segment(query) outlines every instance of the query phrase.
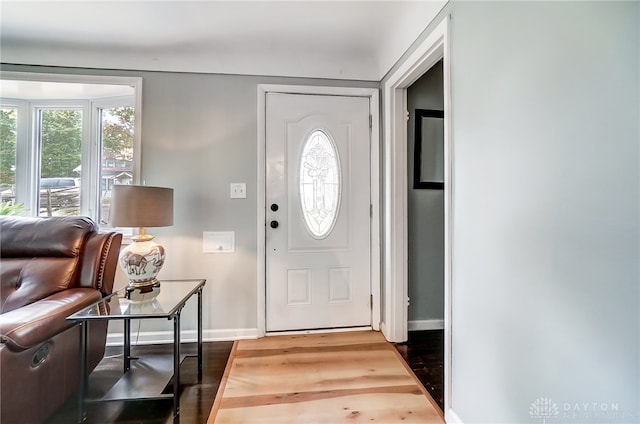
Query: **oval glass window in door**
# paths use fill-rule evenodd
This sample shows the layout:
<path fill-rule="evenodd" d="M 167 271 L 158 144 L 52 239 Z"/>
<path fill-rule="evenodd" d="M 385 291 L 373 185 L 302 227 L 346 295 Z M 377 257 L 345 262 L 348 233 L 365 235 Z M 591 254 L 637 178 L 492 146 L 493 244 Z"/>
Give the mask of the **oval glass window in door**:
<path fill-rule="evenodd" d="M 299 194 L 302 213 L 307 230 L 316 239 L 326 238 L 331 232 L 337 219 L 340 201 L 341 187 L 341 174 L 338 153 L 333 141 L 324 130 L 314 130 L 306 139 L 303 146 L 299 167 Z"/>

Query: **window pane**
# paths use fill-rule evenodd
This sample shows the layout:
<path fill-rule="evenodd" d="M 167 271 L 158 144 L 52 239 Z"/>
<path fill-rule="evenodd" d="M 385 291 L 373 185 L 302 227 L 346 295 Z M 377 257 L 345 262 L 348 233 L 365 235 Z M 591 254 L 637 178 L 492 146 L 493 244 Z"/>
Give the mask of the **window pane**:
<path fill-rule="evenodd" d="M 16 168 L 17 116 L 17 109 L 3 106 L 0 110 L 0 202 L 13 202 L 15 198 L 15 172 Z"/>
<path fill-rule="evenodd" d="M 111 188 L 116 184 L 133 184 L 133 162 L 134 124 L 135 108 L 127 106 L 107 109 L 101 109 L 102 164 L 101 169 L 100 222 L 101 226 L 108 224 Z"/>
<path fill-rule="evenodd" d="M 39 216 L 67 216 L 80 214 L 80 188 L 79 179 L 81 166 L 82 122 L 82 112 L 78 110 L 50 109 L 52 110 L 40 110 L 40 131 L 41 151 L 40 174 L 40 193 Z"/>
<path fill-rule="evenodd" d="M 307 229 L 314 238 L 321 239 L 326 238 L 330 233 L 335 223 L 338 213 L 341 184 L 341 177 L 337 152 L 332 142 L 324 131 L 316 130 L 308 137 L 303 147 L 299 171 L 299 193 L 302 210 Z"/>

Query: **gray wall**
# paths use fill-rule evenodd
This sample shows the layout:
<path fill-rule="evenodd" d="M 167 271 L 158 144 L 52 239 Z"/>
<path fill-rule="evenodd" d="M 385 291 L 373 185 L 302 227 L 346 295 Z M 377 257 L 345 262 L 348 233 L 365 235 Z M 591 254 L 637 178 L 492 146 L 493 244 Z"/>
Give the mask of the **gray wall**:
<path fill-rule="evenodd" d="M 2 65 L 2 71 L 21 71 L 131 76 L 143 77 L 142 126 L 142 179 L 149 185 L 174 187 L 174 226 L 149 230 L 166 248 L 167 260 L 159 276 L 164 279 L 206 278 L 203 325 L 205 333 L 217 337 L 232 337 L 257 328 L 257 189 L 257 84 L 275 84 L 348 86 L 379 88 L 379 82 L 303 79 L 229 75 L 74 69 Z M 202 254 L 202 231 L 235 231 L 236 252 L 231 254 Z M 190 302 L 182 315 L 183 330 L 195 330 L 195 302 Z M 247 182 L 247 199 L 229 199 L 229 185 L 233 182 Z M 169 330 L 171 323 L 158 320 L 142 321 L 141 331 Z M 126 284 L 125 278 L 119 275 L 119 287 Z"/>
<path fill-rule="evenodd" d="M 453 178 L 453 409 L 464 423 L 526 423 L 542 421 L 529 414 L 529 406 L 541 396 L 556 402 L 560 415 L 551 422 L 637 422 L 640 418 L 639 218 L 640 214 L 639 120 L 640 116 L 640 5 L 636 2 L 615 3 L 581 2 L 451 2 L 444 11 L 451 14 Z M 153 230 L 169 248 L 163 278 L 203 277 L 209 280 L 205 293 L 205 329 L 253 328 L 256 324 L 256 83 L 323 83 L 378 87 L 378 83 L 366 83 L 229 76 L 80 70 L 84 73 L 143 76 L 144 80 L 143 131 L 143 177 L 148 183 L 176 187 L 176 225 Z M 201 232 L 207 230 L 235 230 L 238 250 L 234 255 L 202 255 Z M 228 182 L 247 181 L 247 200 L 228 199 Z M 47 68 L 3 66 L 3 70 L 51 71 Z M 617 408 L 614 416 L 599 414 L 602 404 Z M 571 406 L 571 415 L 565 415 L 565 405 Z"/>
<path fill-rule="evenodd" d="M 410 301 L 408 312 L 409 321 L 434 320 L 444 320 L 444 190 L 413 189 L 415 122 L 415 109 L 425 109 L 444 110 L 442 62 L 439 62 L 407 89 L 407 105 L 410 116 L 407 133 L 408 161 L 408 286 Z"/>
<path fill-rule="evenodd" d="M 540 397 L 548 398 L 557 405 L 559 415 L 546 422 L 565 423 L 639 422 L 640 394 L 639 238 L 640 194 L 639 146 L 640 132 L 640 2 L 451 2 L 441 15 L 450 14 L 453 163 L 453 256 L 452 309 L 453 353 L 452 409 L 464 423 L 541 423 L 541 417 L 530 416 L 530 406 Z"/>

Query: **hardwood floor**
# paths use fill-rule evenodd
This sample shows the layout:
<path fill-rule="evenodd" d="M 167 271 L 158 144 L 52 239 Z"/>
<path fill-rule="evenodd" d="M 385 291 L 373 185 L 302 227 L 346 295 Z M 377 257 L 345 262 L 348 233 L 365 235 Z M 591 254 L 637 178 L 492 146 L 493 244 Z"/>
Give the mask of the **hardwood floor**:
<path fill-rule="evenodd" d="M 201 382 L 197 377 L 197 358 L 186 358 L 181 368 L 182 390 L 180 396 L 180 415 L 174 419 L 172 415 L 173 409 L 172 400 L 113 402 L 95 403 L 88 406 L 87 424 L 163 424 L 170 423 L 201 424 L 206 423 L 232 347 L 234 342 L 211 342 L 203 344 L 203 374 Z M 121 348 L 109 347 L 102 362 L 90 376 L 89 395 L 96 398 L 107 392 L 122 374 L 122 365 Z M 77 412 L 77 399 L 75 395 L 48 420 L 46 424 L 70 424 L 76 422 Z M 132 348 L 132 354 L 141 356 L 151 353 L 172 353 L 172 344 L 140 346 Z M 197 344 L 182 344 L 182 353 L 196 353 Z"/>
<path fill-rule="evenodd" d="M 402 344 L 397 344 L 396 347 L 402 356 L 426 389 L 437 403 L 442 410 L 444 410 L 444 330 L 429 330 L 427 331 L 415 331 L 409 332 L 408 341 Z"/>
<path fill-rule="evenodd" d="M 169 423 L 200 424 L 206 423 L 232 347 L 234 342 L 212 342 L 203 344 L 203 376 L 201 382 L 197 380 L 197 362 L 195 358 L 187 358 L 181 369 L 182 373 L 183 389 L 181 393 L 181 415 L 174 420 L 172 416 L 172 404 L 170 400 L 142 402 L 138 401 L 124 402 L 110 402 L 99 404 L 91 404 L 88 409 L 88 424 L 164 424 Z M 443 369 L 444 347 L 442 330 L 410 332 L 408 343 L 395 345 L 407 363 L 440 407 L 443 408 L 444 397 L 443 384 Z M 100 372 L 93 373 L 90 378 L 90 394 L 94 397 L 106 392 L 120 376 L 122 371 L 122 357 L 104 358 L 99 367 Z M 77 401 L 74 396 L 50 418 L 46 424 L 68 424 L 75 423 L 77 411 Z M 132 353 L 142 355 L 149 353 L 171 353 L 172 345 L 135 346 Z M 183 352 L 194 353 L 196 348 L 195 344 L 183 344 Z M 107 348 L 106 357 L 120 354 L 121 348 Z"/>
<path fill-rule="evenodd" d="M 381 333 L 372 331 L 287 335 L 239 341 L 233 351 L 228 374 L 225 378 L 223 394 L 216 400 L 209 424 L 275 424 L 372 422 L 389 424 L 396 423 L 444 423 L 442 415 L 435 403 L 412 374 L 393 345 L 387 342 Z"/>

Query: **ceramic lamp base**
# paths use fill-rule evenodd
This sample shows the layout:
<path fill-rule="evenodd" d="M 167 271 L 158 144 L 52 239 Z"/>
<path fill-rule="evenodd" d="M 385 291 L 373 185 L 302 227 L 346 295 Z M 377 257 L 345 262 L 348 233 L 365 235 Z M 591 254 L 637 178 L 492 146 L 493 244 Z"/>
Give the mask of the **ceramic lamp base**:
<path fill-rule="evenodd" d="M 133 238 L 134 242 L 121 251 L 119 258 L 119 264 L 129 281 L 129 288 L 143 289 L 148 288 L 150 292 L 152 287 L 159 284 L 157 276 L 164 263 L 165 257 L 165 250 L 161 245 L 153 241 L 153 236 L 147 235 L 142 236 L 137 236 Z"/>

